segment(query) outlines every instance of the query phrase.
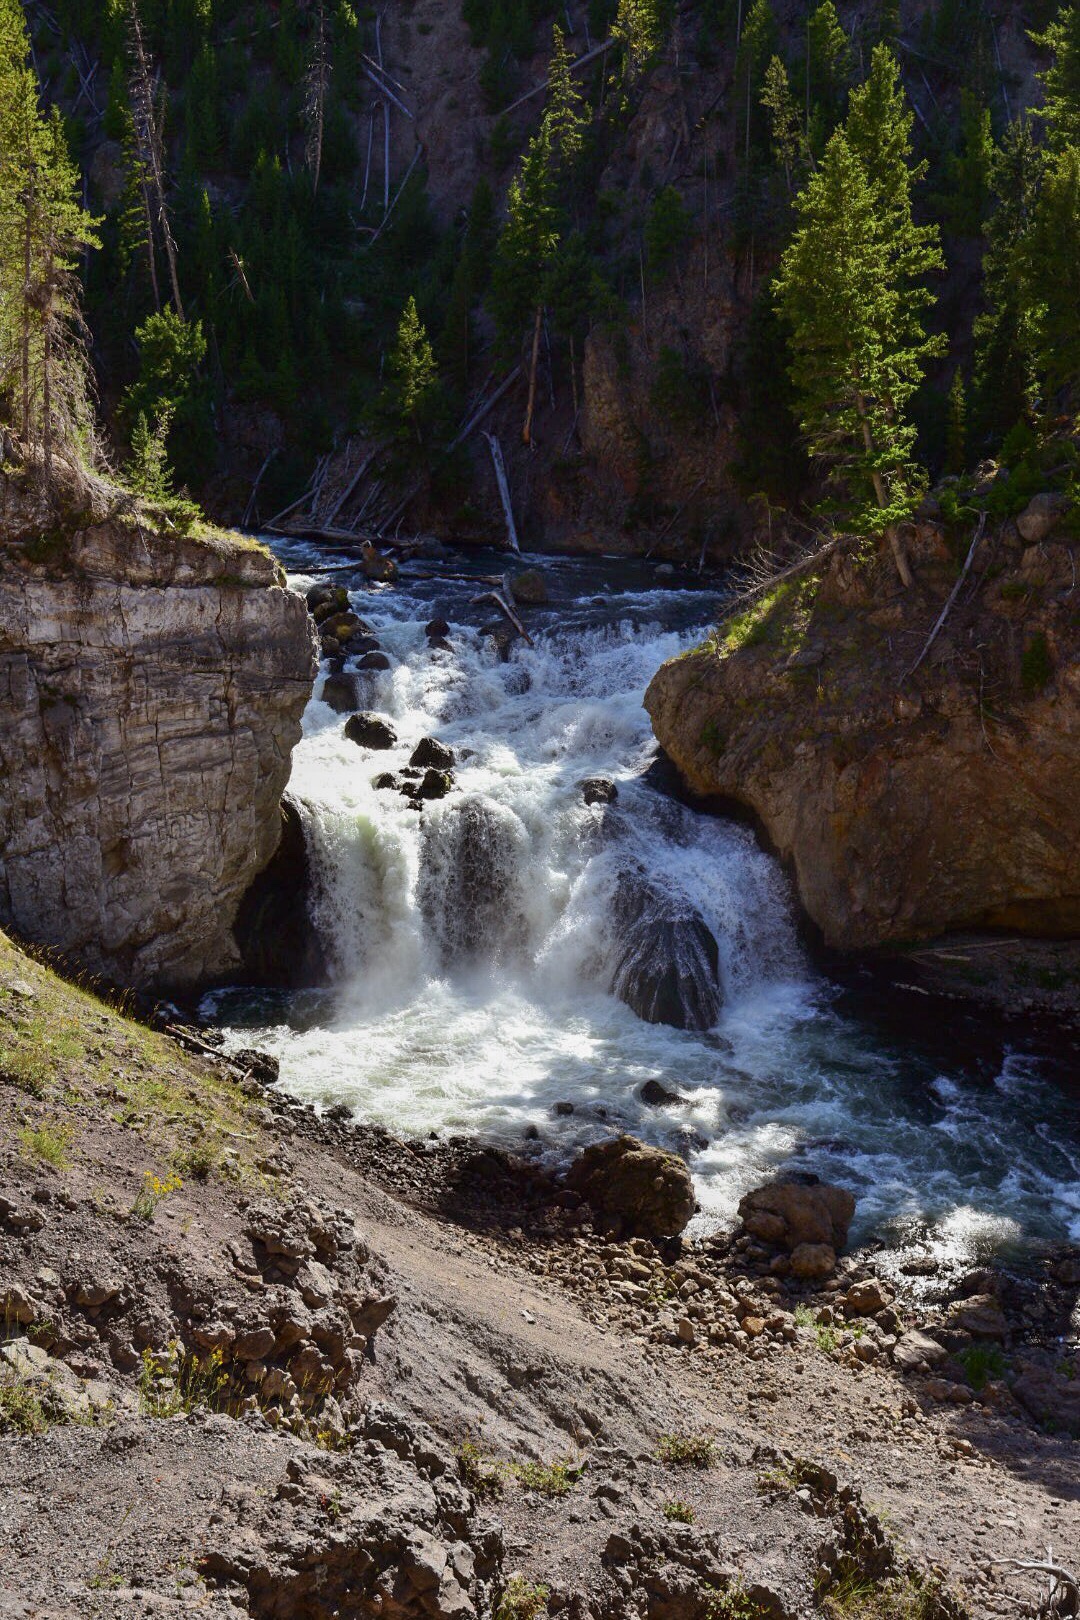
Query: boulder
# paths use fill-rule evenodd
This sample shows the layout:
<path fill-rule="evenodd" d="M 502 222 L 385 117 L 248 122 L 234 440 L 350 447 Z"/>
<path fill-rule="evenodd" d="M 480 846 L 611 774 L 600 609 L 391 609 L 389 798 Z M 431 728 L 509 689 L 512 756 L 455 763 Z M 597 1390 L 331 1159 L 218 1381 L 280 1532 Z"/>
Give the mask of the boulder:
<path fill-rule="evenodd" d="M 838 1252 L 843 1249 L 856 1205 L 855 1197 L 847 1190 L 820 1182 L 782 1179 L 751 1191 L 740 1201 L 739 1212 L 748 1233 L 773 1246 L 786 1248 L 791 1253 L 803 1245 L 827 1245 Z M 777 1222 L 783 1222 L 782 1233 Z"/>
<path fill-rule="evenodd" d="M 593 777 L 585 779 L 579 784 L 585 804 L 589 805 L 614 803 L 618 797 L 618 791 L 615 783 L 609 779 L 601 777 Z"/>
<path fill-rule="evenodd" d="M 377 638 L 366 631 L 362 631 L 349 636 L 345 643 L 345 650 L 352 656 L 358 656 L 381 650 L 381 645 Z"/>
<path fill-rule="evenodd" d="M 527 569 L 516 575 L 510 580 L 510 590 L 515 602 L 524 605 L 545 605 L 549 599 L 546 579 L 539 569 Z"/>
<path fill-rule="evenodd" d="M 846 1297 L 846 1310 L 850 1315 L 861 1316 L 872 1316 L 889 1304 L 889 1296 L 880 1280 L 875 1276 L 850 1285 Z"/>
<path fill-rule="evenodd" d="M 366 577 L 371 581 L 389 583 L 397 579 L 398 571 L 397 565 L 393 560 L 386 557 L 369 541 L 365 541 L 361 548 L 361 567 Z"/>
<path fill-rule="evenodd" d="M 419 788 L 419 795 L 422 799 L 431 800 L 441 799 L 447 795 L 453 786 L 453 778 L 449 771 L 429 769 L 425 773 Z"/>
<path fill-rule="evenodd" d="M 343 673 L 329 675 L 326 679 L 321 696 L 323 702 L 337 713 L 349 713 L 357 709 L 359 702 L 359 689 L 355 675 Z"/>
<path fill-rule="evenodd" d="M 310 904 L 311 874 L 303 822 L 296 804 L 285 798 L 280 807 L 281 837 L 272 860 L 255 878 L 241 900 L 232 932 L 242 959 L 243 982 L 254 985 L 292 989 L 315 987 L 326 982 L 327 964 L 320 934 L 314 923 Z"/>
<path fill-rule="evenodd" d="M 911 1330 L 904 1334 L 893 1349 L 893 1363 L 903 1371 L 916 1371 L 938 1365 L 947 1359 L 948 1353 L 941 1343 L 921 1331 Z"/>
<path fill-rule="evenodd" d="M 717 942 L 702 918 L 636 871 L 621 875 L 614 900 L 616 946 L 611 991 L 645 1021 L 668 1024 L 678 1028 L 705 1030 L 714 1026 L 722 1003 Z"/>
<path fill-rule="evenodd" d="M 440 617 L 435 617 L 424 626 L 426 636 L 430 639 L 441 639 L 447 637 L 450 633 L 451 627 L 448 621 Z"/>
<path fill-rule="evenodd" d="M 1074 1436 L 1080 1437 L 1080 1380 L 1068 1377 L 1053 1369 L 1031 1362 L 1021 1364 L 1020 1374 L 1012 1384 L 1012 1393 L 1037 1422 L 1049 1424 Z"/>
<path fill-rule="evenodd" d="M 977 1294 L 956 1303 L 950 1312 L 949 1327 L 969 1333 L 975 1337 L 992 1339 L 1005 1337 L 1008 1331 L 1008 1325 L 998 1299 L 993 1294 Z"/>
<path fill-rule="evenodd" d="M 651 1107 L 659 1107 L 671 1104 L 683 1103 L 688 1100 L 677 1092 L 670 1090 L 656 1079 L 650 1079 L 641 1086 L 639 1093 L 641 1100 Z"/>
<path fill-rule="evenodd" d="M 594 1210 L 619 1222 L 624 1230 L 648 1238 L 674 1237 L 683 1230 L 693 1214 L 695 1203 L 692 1181 L 685 1163 L 673 1155 L 626 1135 L 584 1149 L 565 1176 L 566 1188 L 581 1195 Z"/>
<path fill-rule="evenodd" d="M 401 785 L 399 777 L 394 772 L 383 772 L 374 778 L 372 786 L 377 790 L 397 790 Z"/>
<path fill-rule="evenodd" d="M 410 766 L 422 769 L 432 768 L 445 771 L 451 769 L 455 762 L 454 753 L 449 747 L 436 739 L 424 736 L 416 746 L 410 758 Z"/>
<path fill-rule="evenodd" d="M 797 1244 L 791 1252 L 790 1261 L 790 1274 L 804 1280 L 821 1280 L 831 1275 L 836 1265 L 836 1253 L 832 1246 L 826 1243 L 807 1243 Z"/>
<path fill-rule="evenodd" d="M 1016 526 L 1022 538 L 1029 544 L 1038 544 L 1047 538 L 1067 507 L 1067 503 L 1061 495 L 1050 493 L 1040 493 L 1033 497 L 1016 519 Z"/>
<path fill-rule="evenodd" d="M 391 669 L 391 662 L 385 653 L 377 651 L 371 651 L 366 653 L 359 659 L 357 667 L 362 670 L 368 670 L 385 671 Z"/>
<path fill-rule="evenodd" d="M 361 711 L 350 716 L 344 727 L 344 735 L 359 746 L 374 750 L 383 750 L 393 748 L 397 742 L 397 736 L 389 722 L 382 715 L 369 711 Z"/>

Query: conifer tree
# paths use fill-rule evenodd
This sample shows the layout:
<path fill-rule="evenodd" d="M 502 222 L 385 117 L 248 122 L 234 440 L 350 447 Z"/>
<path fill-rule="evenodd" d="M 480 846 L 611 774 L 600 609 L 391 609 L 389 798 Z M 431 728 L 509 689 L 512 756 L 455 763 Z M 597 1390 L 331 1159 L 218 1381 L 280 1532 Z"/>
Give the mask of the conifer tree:
<path fill-rule="evenodd" d="M 1046 388 L 1048 406 L 1058 390 L 1067 389 L 1075 395 L 1080 384 L 1080 145 L 1069 145 L 1049 157 L 1033 214 L 1027 252 L 1036 369 Z"/>
<path fill-rule="evenodd" d="M 853 60 L 850 42 L 840 20 L 833 0 L 823 0 L 810 17 L 807 24 L 806 105 L 808 110 L 813 100 L 821 106 L 825 118 L 830 125 L 842 111 L 842 100 L 853 73 Z"/>
<path fill-rule="evenodd" d="M 967 467 L 967 415 L 966 392 L 962 368 L 958 366 L 953 377 L 948 396 L 947 404 L 945 464 L 947 473 L 961 475 Z"/>
<path fill-rule="evenodd" d="M 1064 6 L 1057 19 L 1042 33 L 1030 35 L 1034 42 L 1052 53 L 1053 59 L 1050 65 L 1038 75 L 1044 89 L 1044 105 L 1036 114 L 1046 123 L 1048 143 L 1053 150 L 1059 151 L 1070 145 L 1080 145 L 1080 5 Z"/>
<path fill-rule="evenodd" d="M 1039 189 L 1044 160 L 1026 120 L 1018 119 L 1009 126 L 991 161 L 992 210 L 985 226 L 986 247 L 983 262 L 983 295 L 986 308 L 976 319 L 974 331 L 976 348 L 974 383 L 976 433 L 980 442 L 998 440 L 1032 410 L 1035 391 L 1035 353 L 1037 334 L 1030 284 L 1029 233 Z"/>
<path fill-rule="evenodd" d="M 625 74 L 630 81 L 637 78 L 663 44 L 664 34 L 663 0 L 618 0 L 618 6 L 611 32 L 622 48 Z"/>
<path fill-rule="evenodd" d="M 0 392 L 8 402 L 9 414 L 25 443 L 41 445 L 47 477 L 51 472 L 54 449 L 61 447 L 81 461 L 93 455 L 93 422 L 76 270 L 80 253 L 96 244 L 95 223 L 77 201 L 81 190 L 58 109 L 46 115 L 39 109 L 37 77 L 29 63 L 29 41 L 18 0 L 0 0 Z"/>
<path fill-rule="evenodd" d="M 438 373 L 432 346 L 418 312 L 415 296 L 410 295 L 403 309 L 397 331 L 396 340 L 388 362 L 391 379 L 391 403 L 403 427 L 415 435 L 418 444 L 422 442 L 422 430 L 433 404 L 438 385 Z"/>
<path fill-rule="evenodd" d="M 911 222 L 907 132 L 911 119 L 902 119 L 901 130 L 876 128 L 876 117 L 895 119 L 898 110 L 888 88 L 890 54 L 881 46 L 875 54 L 877 82 L 829 142 L 821 165 L 795 202 L 800 224 L 782 260 L 776 283 L 777 303 L 791 330 L 792 365 L 800 422 L 811 455 L 821 460 L 840 487 L 845 518 L 857 532 L 885 534 L 904 584 L 911 578 L 897 529 L 918 501 L 919 483 L 913 464 L 916 431 L 905 414 L 930 358 L 942 352 L 944 340 L 926 335 L 921 318 L 931 299 L 924 278 L 942 263 L 935 230 Z"/>
<path fill-rule="evenodd" d="M 556 23 L 553 28 L 553 48 L 549 66 L 549 87 L 545 116 L 553 159 L 569 167 L 581 152 L 589 119 L 584 107 L 582 94 L 570 71 L 572 59 L 566 46 L 565 35 Z"/>
<path fill-rule="evenodd" d="M 785 65 L 779 56 L 773 55 L 766 69 L 761 97 L 762 104 L 769 116 L 772 153 L 776 163 L 784 172 L 788 193 L 792 193 L 794 171 L 803 151 L 802 122 L 792 93 L 789 76 Z"/>

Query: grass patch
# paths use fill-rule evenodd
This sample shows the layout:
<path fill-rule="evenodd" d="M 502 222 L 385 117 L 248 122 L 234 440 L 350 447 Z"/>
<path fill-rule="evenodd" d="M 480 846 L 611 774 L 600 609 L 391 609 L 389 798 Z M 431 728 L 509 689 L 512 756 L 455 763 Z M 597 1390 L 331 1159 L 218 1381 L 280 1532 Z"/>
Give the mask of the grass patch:
<path fill-rule="evenodd" d="M 535 1620 L 547 1610 L 550 1590 L 546 1585 L 529 1583 L 520 1573 L 510 1577 L 495 1612 L 495 1620 Z"/>
<path fill-rule="evenodd" d="M 474 1442 L 466 1441 L 458 1448 L 457 1457 L 460 1475 L 463 1481 L 481 1501 L 494 1501 L 503 1495 L 504 1483 L 503 1472 L 499 1464 L 486 1456 Z"/>
<path fill-rule="evenodd" d="M 672 1465 L 705 1469 L 712 1466 L 715 1456 L 715 1442 L 708 1436 L 697 1433 L 673 1433 L 664 1434 L 660 1437 L 657 1453 L 660 1461 Z"/>
<path fill-rule="evenodd" d="M 945 1605 L 943 1588 L 935 1580 L 925 1581 L 914 1575 L 881 1582 L 872 1581 L 858 1575 L 850 1575 L 841 1579 L 836 1586 L 820 1599 L 820 1612 L 831 1620 L 937 1620 L 940 1615 L 951 1611 Z"/>
<path fill-rule="evenodd" d="M 694 1520 L 694 1511 L 691 1505 L 680 1499 L 672 1499 L 665 1502 L 662 1508 L 663 1516 L 670 1522 L 692 1524 Z"/>
<path fill-rule="evenodd" d="M 0 1431 L 6 1431 L 28 1436 L 43 1434 L 50 1426 L 50 1419 L 38 1395 L 21 1379 L 6 1375 L 0 1378 Z"/>
<path fill-rule="evenodd" d="M 761 1620 L 766 1611 L 752 1598 L 742 1583 L 735 1580 L 726 1590 L 713 1592 L 709 1597 L 705 1611 L 705 1620 Z"/>
<path fill-rule="evenodd" d="M 584 1464 L 570 1459 L 563 1459 L 548 1465 L 532 1462 L 511 1465 L 511 1472 L 524 1488 L 551 1498 L 562 1498 L 569 1494 L 580 1479 L 584 1469 Z"/>
<path fill-rule="evenodd" d="M 982 1391 L 988 1382 L 1005 1377 L 1007 1364 L 999 1346 L 979 1343 L 974 1343 L 960 1350 L 956 1358 L 964 1368 L 965 1375 L 972 1389 L 978 1392 Z"/>
<path fill-rule="evenodd" d="M 74 1129 L 64 1121 L 42 1120 L 36 1125 L 26 1125 L 19 1130 L 19 1140 L 25 1156 L 48 1164 L 57 1169 L 69 1169 L 70 1163 L 68 1156 Z"/>

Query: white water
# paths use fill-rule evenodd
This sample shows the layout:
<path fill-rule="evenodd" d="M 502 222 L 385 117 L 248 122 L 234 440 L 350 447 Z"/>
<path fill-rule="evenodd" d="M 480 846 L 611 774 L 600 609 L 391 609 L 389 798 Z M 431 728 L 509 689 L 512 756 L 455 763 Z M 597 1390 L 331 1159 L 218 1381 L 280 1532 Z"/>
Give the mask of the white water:
<path fill-rule="evenodd" d="M 782 873 L 745 828 L 692 811 L 657 790 L 643 775 L 655 752 L 641 694 L 658 665 L 696 642 L 716 605 L 703 594 L 619 586 L 616 570 L 549 564 L 565 601 L 533 618 L 536 649 L 519 644 L 505 665 L 478 629 L 488 612 L 468 605 L 477 587 L 412 579 L 395 589 L 358 589 L 352 600 L 394 661 L 391 671 L 367 675 L 366 705 L 390 717 L 401 746 L 372 754 L 342 737 L 344 720 L 316 697 L 308 708 L 289 793 L 301 803 L 316 875 L 318 927 L 333 964 L 334 990 L 324 997 L 229 993 L 210 999 L 208 1012 L 279 1056 L 285 1086 L 317 1104 L 344 1102 L 359 1116 L 407 1133 L 470 1132 L 522 1146 L 530 1126 L 539 1140 L 530 1150 L 564 1156 L 577 1144 L 625 1129 L 686 1151 L 706 1214 L 728 1220 L 743 1192 L 783 1166 L 814 1171 L 859 1195 L 858 1232 L 960 1260 L 1032 1236 L 1080 1237 L 1080 1123 L 1075 1105 L 1024 1056 L 944 1068 L 934 1052 L 884 1039 L 835 1006 L 835 994 L 810 968 L 796 939 L 791 902 Z M 656 918 L 702 918 L 718 942 L 721 1007 L 714 1027 L 702 1033 L 644 1022 L 611 993 L 631 932 L 638 952 L 665 943 Z M 372 787 L 378 773 L 401 767 L 422 735 L 436 735 L 457 753 L 455 792 L 418 815 L 398 793 Z M 617 805 L 586 807 L 578 783 L 593 774 L 617 781 Z M 453 653 L 430 652 L 422 625 L 437 612 L 453 622 Z M 648 1078 L 684 1094 L 688 1102 L 647 1108 L 637 1093 Z M 635 926 L 625 903 L 648 879 L 645 908 Z"/>

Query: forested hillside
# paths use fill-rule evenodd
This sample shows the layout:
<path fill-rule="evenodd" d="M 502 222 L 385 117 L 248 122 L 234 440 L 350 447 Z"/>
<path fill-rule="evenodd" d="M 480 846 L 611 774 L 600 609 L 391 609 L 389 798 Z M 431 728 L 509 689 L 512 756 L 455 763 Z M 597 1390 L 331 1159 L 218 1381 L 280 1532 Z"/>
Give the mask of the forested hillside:
<path fill-rule="evenodd" d="M 662 542 L 721 557 L 769 504 L 879 530 L 910 513 L 930 478 L 966 472 L 992 456 L 1011 470 L 994 498 L 1009 511 L 1038 487 L 1071 478 L 1075 451 L 1064 439 L 1080 369 L 1080 8 L 1043 0 L 991 9 L 958 1 L 802 5 L 783 0 L 591 0 L 558 10 L 540 0 L 478 0 L 377 11 L 340 0 L 57 0 L 25 5 L 44 102 L 59 108 L 93 223 L 78 248 L 95 369 L 118 460 L 151 492 L 176 484 L 236 518 L 262 469 L 257 509 L 264 517 L 304 490 L 318 457 L 361 435 L 363 455 L 378 450 L 374 519 L 413 497 L 413 519 L 480 536 L 501 526 L 486 450 L 457 442 L 460 426 L 516 365 L 522 372 L 496 413 L 526 534 L 557 543 L 580 531 L 639 550 Z"/>

